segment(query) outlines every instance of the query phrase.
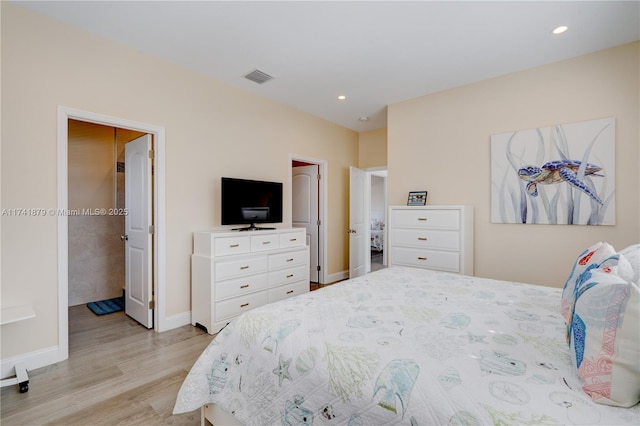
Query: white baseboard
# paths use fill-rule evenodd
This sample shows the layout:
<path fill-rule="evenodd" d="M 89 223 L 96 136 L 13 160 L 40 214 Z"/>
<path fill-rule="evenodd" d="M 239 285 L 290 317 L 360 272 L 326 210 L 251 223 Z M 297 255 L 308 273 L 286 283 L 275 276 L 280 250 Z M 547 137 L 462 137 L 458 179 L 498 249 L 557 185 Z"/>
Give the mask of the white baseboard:
<path fill-rule="evenodd" d="M 28 371 L 54 364 L 65 359 L 60 359 L 59 348 L 57 345 L 52 347 L 46 348 L 12 357 L 0 360 L 1 368 L 1 378 L 4 379 L 15 375 L 15 370 L 14 366 L 18 363 L 22 363 Z"/>
<path fill-rule="evenodd" d="M 327 276 L 327 283 L 330 284 L 347 279 L 348 279 L 349 275 L 349 271 L 342 271 L 337 273 L 331 274 Z"/>
<path fill-rule="evenodd" d="M 161 324 L 161 329 L 159 326 L 158 331 L 161 332 L 166 331 L 177 328 L 182 326 L 191 324 L 191 312 L 187 311 L 176 315 L 165 317 L 164 321 Z"/>
<path fill-rule="evenodd" d="M 15 375 L 15 370 L 14 366 L 18 363 L 22 363 L 28 371 L 54 364 L 66 360 L 60 355 L 58 346 L 54 346 L 0 360 L 0 378 L 4 379 Z M 166 331 L 186 325 L 189 325 L 191 320 L 191 311 L 167 317 L 162 323 L 162 329 L 157 330 L 160 332 Z"/>

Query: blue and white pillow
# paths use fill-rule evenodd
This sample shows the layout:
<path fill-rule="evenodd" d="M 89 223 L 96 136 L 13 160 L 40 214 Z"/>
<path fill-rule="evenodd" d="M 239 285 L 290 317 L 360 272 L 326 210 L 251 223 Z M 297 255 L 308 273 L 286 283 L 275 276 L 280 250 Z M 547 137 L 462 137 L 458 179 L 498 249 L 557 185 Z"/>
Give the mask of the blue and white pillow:
<path fill-rule="evenodd" d="M 571 315 L 569 330 L 571 358 L 575 368 L 582 381 L 582 388 L 596 403 L 625 407 L 633 406 L 640 401 L 640 290 L 637 284 L 627 281 L 608 267 L 592 269 L 578 287 Z"/>

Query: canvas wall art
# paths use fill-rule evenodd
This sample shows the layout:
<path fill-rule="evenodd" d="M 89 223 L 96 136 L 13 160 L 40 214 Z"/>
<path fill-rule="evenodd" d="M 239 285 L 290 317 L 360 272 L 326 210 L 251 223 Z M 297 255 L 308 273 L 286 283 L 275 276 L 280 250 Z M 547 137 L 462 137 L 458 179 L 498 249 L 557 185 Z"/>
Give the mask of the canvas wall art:
<path fill-rule="evenodd" d="M 594 225 L 615 225 L 615 118 L 600 119 L 491 135 L 491 187 L 492 223 L 547 224 Z"/>

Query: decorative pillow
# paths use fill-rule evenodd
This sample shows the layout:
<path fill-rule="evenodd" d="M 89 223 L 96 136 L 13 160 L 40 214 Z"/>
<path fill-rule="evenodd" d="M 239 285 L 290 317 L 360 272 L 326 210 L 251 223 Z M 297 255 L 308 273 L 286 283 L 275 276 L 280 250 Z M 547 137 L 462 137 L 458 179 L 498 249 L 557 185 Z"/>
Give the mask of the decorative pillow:
<path fill-rule="evenodd" d="M 584 391 L 597 403 L 625 407 L 633 406 L 640 401 L 640 290 L 637 285 L 626 281 L 606 267 L 587 272 L 585 278 L 578 288 L 570 322 L 570 346 L 572 361 L 582 381 Z"/>
<path fill-rule="evenodd" d="M 606 259 L 616 254 L 615 250 L 610 244 L 603 242 L 598 242 L 581 253 L 575 261 L 570 274 L 563 288 L 561 303 L 561 310 L 567 326 L 570 326 L 570 314 L 575 297 L 574 291 L 577 283 L 583 273 L 592 269 L 599 267 L 600 263 Z"/>
<path fill-rule="evenodd" d="M 634 244 L 618 252 L 630 263 L 633 271 L 633 276 L 628 280 L 636 284 L 640 284 L 640 244 Z"/>

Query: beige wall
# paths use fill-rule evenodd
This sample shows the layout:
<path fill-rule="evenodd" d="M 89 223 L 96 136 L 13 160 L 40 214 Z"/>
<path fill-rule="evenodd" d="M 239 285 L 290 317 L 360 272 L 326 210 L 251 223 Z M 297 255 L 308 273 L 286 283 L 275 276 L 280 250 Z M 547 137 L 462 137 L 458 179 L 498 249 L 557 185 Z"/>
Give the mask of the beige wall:
<path fill-rule="evenodd" d="M 639 118 L 640 42 L 627 45 L 446 91 L 389 106 L 388 121 L 388 194 L 390 204 L 405 204 L 408 191 L 416 188 L 429 190 L 428 204 L 469 204 L 475 207 L 475 273 L 479 276 L 541 284 L 559 287 L 563 286 L 574 258 L 581 250 L 598 241 L 608 241 L 619 249 L 640 241 L 640 218 Z M 492 224 L 490 214 L 490 135 L 505 132 L 601 118 L 616 117 L 616 226 L 583 226 Z"/>
<path fill-rule="evenodd" d="M 359 133 L 359 152 L 358 167 L 362 169 L 387 166 L 387 128 L 368 131 Z"/>
<path fill-rule="evenodd" d="M 165 127 L 166 131 L 166 284 L 166 316 L 178 315 L 190 311 L 190 254 L 192 250 L 192 231 L 219 227 L 220 215 L 218 207 L 220 176 L 236 176 L 285 182 L 285 194 L 289 194 L 290 154 L 325 160 L 328 165 L 328 216 L 329 273 L 339 273 L 349 268 L 345 262 L 348 197 L 348 167 L 358 163 L 358 134 L 352 131 L 226 85 L 207 77 L 41 16 L 11 3 L 1 1 L 2 35 L 2 208 L 57 208 L 56 118 L 58 105 Z M 3 326 L 1 357 L 5 358 L 57 346 L 57 217 L 2 217 L 2 307 L 31 302 L 36 312 L 34 319 Z M 289 197 L 285 197 L 285 222 L 290 223 Z"/>

